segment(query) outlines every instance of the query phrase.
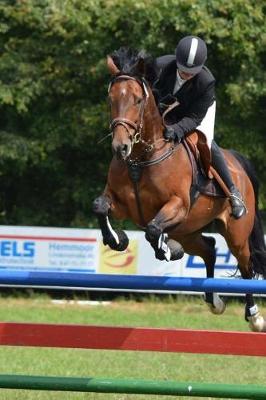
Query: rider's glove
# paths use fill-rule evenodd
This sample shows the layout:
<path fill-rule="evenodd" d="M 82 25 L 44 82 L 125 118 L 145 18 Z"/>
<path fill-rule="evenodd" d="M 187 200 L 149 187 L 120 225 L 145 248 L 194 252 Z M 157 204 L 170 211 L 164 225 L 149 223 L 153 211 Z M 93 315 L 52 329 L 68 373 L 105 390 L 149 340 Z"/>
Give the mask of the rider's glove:
<path fill-rule="evenodd" d="M 166 126 L 163 135 L 164 133 L 164 138 L 167 140 L 172 141 L 170 140 L 175 140 L 175 132 L 173 128 L 168 126 Z"/>
<path fill-rule="evenodd" d="M 174 140 L 175 142 L 180 143 L 184 135 L 183 133 L 174 129 L 174 127 L 170 126 L 166 126 L 163 134 L 165 139 L 170 141 Z"/>

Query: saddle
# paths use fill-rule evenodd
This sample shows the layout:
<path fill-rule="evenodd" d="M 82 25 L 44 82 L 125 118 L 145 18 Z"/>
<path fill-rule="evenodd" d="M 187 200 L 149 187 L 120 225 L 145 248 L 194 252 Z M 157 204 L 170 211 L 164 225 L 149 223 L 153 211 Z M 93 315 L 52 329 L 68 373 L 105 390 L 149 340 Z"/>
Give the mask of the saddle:
<path fill-rule="evenodd" d="M 228 196 L 228 190 L 218 173 L 211 165 L 211 153 L 206 141 L 205 136 L 199 131 L 195 131 L 185 137 L 182 143 L 186 150 L 192 166 L 192 183 L 190 191 L 191 203 L 192 205 L 201 193 L 202 194 L 213 197 L 220 197 L 224 198 Z"/>

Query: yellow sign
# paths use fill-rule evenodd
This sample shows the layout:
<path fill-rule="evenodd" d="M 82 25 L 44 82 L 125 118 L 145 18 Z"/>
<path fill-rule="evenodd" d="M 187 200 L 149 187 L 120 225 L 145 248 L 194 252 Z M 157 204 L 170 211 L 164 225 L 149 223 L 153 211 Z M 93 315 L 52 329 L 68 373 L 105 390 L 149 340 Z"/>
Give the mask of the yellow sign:
<path fill-rule="evenodd" d="M 121 252 L 111 250 L 109 246 L 105 246 L 101 243 L 100 250 L 100 256 L 99 273 L 114 274 L 137 274 L 137 253 L 138 245 L 137 240 L 130 240 L 129 246 L 125 251 Z"/>

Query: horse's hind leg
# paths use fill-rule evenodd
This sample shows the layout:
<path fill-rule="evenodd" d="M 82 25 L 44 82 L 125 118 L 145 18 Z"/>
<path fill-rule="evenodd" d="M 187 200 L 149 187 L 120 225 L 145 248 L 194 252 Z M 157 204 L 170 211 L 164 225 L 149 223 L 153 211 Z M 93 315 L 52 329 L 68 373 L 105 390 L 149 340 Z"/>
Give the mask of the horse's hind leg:
<path fill-rule="evenodd" d="M 258 332 L 266 331 L 266 325 L 265 321 L 258 308 L 254 300 L 253 294 L 246 294 L 245 318 L 249 323 L 249 325 L 252 331 L 260 331 Z M 252 279 L 253 275 L 252 266 L 250 262 L 250 256 L 246 256 L 241 254 L 241 256 L 236 256 L 238 260 L 240 272 L 243 279 Z M 248 255 L 249 253 L 249 246 L 247 242 L 246 247 L 248 247 Z M 246 268 L 241 268 L 242 265 L 246 266 Z"/>
<path fill-rule="evenodd" d="M 249 243 L 247 239 L 242 246 L 235 244 L 230 236 L 231 242 L 228 239 L 227 242 L 231 251 L 236 258 L 238 262 L 238 266 L 241 273 L 242 279 L 252 279 L 254 274 L 251 262 Z M 249 323 L 251 330 L 256 331 L 266 331 L 266 324 L 263 317 L 260 313 L 258 307 L 255 303 L 254 298 L 252 294 L 246 294 L 245 318 Z"/>
<path fill-rule="evenodd" d="M 188 238 L 190 239 L 183 243 L 184 249 L 186 253 L 199 256 L 203 259 L 206 267 L 206 273 L 208 278 L 214 278 L 214 270 L 216 258 L 215 243 L 215 238 L 198 234 Z M 222 314 L 225 309 L 225 304 L 218 294 L 210 292 L 206 292 L 204 298 L 212 313 L 217 314 Z"/>
<path fill-rule="evenodd" d="M 124 231 L 120 230 L 114 230 L 111 225 L 108 215 L 111 209 L 112 202 L 110 197 L 106 194 L 102 194 L 102 195 L 95 199 L 93 203 L 93 211 L 97 217 L 102 234 L 103 240 L 104 245 L 109 245 L 110 248 L 114 250 L 121 251 L 125 250 L 127 248 L 129 241 L 127 236 Z"/>

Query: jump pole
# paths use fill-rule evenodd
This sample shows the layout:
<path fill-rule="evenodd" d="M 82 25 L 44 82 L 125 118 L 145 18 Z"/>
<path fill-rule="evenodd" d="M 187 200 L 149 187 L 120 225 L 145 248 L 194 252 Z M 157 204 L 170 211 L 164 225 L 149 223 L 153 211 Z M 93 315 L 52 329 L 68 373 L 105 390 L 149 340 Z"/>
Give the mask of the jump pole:
<path fill-rule="evenodd" d="M 266 399 L 266 387 L 255 385 L 214 384 L 187 382 L 186 383 L 171 381 L 155 381 L 149 380 L 127 379 L 93 378 L 61 377 L 47 377 L 35 376 L 13 375 L 0 375 L 0 388 L 17 389 L 42 390 L 57 391 L 89 392 L 102 393 L 115 393 L 138 394 L 163 395 L 181 396 L 202 397 L 224 398 L 245 399 Z"/>
<path fill-rule="evenodd" d="M 49 287 L 95 289 L 105 289 L 132 290 L 145 291 L 149 290 L 154 291 L 174 291 L 207 292 L 230 293 L 241 293 L 266 294 L 266 280 L 258 280 L 230 279 L 178 277 L 117 275 L 101 274 L 74 273 L 54 272 L 22 271 L 0 271 L 0 272 L 0 285 L 5 286 L 14 286 Z"/>
<path fill-rule="evenodd" d="M 149 394 L 162 395 L 174 395 L 179 396 L 225 398 L 254 399 L 266 399 L 266 387 L 255 385 L 238 385 L 218 384 L 196 383 L 181 383 L 173 381 L 158 381 L 127 379 L 91 378 L 45 377 L 17 375 L 0 375 L 0 388 L 64 391 L 111 393 Z M 68 273 L 67 279 L 63 282 L 65 287 L 92 287 L 111 288 L 157 290 L 176 290 L 217 292 L 226 293 L 255 293 L 266 294 L 266 288 L 265 281 L 214 279 L 188 278 L 149 277 L 127 276 L 115 276 L 105 275 L 97 276 L 90 274 L 86 284 L 84 286 L 84 274 L 80 282 L 80 276 L 73 281 Z M 17 286 L 25 283 L 25 276 L 4 276 L 0 273 L 0 284 L 7 284 L 17 282 Z M 5 328 L 1 333 L 2 344 L 11 345 L 11 343 L 6 343 Z M 46 285 L 55 284 L 54 277 L 50 276 L 46 281 Z M 31 281 L 33 286 L 36 282 L 36 275 L 33 275 Z M 20 337 L 20 343 L 14 344 L 13 345 L 25 345 Z M 1 327 L 5 326 L 7 327 L 9 323 L 2 323 Z M 222 352 L 219 354 L 231 354 Z M 76 347 L 72 345 L 65 347 Z M 253 338 L 256 334 L 252 333 Z M 168 350 L 158 350 L 161 351 L 170 351 Z M 241 352 L 237 354 L 246 354 Z"/>
<path fill-rule="evenodd" d="M 236 332 L 178 329 L 127 327 L 101 326 L 58 324 L 30 323 L 20 323 L 2 322 L 0 325 L 0 345 L 19 346 L 73 348 L 113 350 L 142 351 L 147 351 L 204 354 L 238 355 L 253 356 L 266 356 L 266 338 L 265 333 L 255 332 Z"/>

